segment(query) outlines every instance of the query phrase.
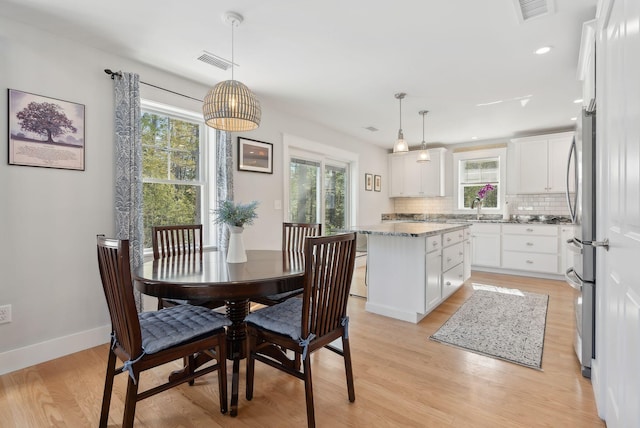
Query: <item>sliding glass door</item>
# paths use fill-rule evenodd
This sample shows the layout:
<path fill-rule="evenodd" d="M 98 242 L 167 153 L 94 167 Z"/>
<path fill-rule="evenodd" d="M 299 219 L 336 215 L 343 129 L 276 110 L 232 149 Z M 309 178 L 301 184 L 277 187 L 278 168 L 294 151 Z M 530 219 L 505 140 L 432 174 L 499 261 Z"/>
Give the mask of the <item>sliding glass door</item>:
<path fill-rule="evenodd" d="M 323 223 L 324 233 L 328 233 L 348 226 L 349 189 L 348 180 L 349 176 L 348 163 L 327 159 L 316 154 L 297 153 L 289 158 L 289 221 L 304 223 Z"/>

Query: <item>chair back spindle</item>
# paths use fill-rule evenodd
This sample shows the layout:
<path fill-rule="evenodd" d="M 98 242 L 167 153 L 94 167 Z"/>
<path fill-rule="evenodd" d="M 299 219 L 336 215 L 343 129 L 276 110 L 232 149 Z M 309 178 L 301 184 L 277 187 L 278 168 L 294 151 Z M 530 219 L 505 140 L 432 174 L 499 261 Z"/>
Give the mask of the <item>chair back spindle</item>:
<path fill-rule="evenodd" d="M 154 226 L 152 229 L 152 242 L 154 259 L 184 255 L 190 256 L 197 255 L 202 255 L 203 247 L 203 228 L 201 223 L 196 225 L 186 225 Z"/>
<path fill-rule="evenodd" d="M 355 233 L 348 233 L 339 235 L 319 237 L 311 237 L 307 239 L 305 251 L 305 279 L 303 299 L 302 332 L 302 337 L 308 337 L 309 333 L 313 333 L 317 337 L 321 337 L 340 328 L 343 320 L 346 316 L 347 306 L 355 260 L 356 246 Z"/>
<path fill-rule="evenodd" d="M 127 353 L 129 357 L 134 358 L 142 353 L 142 342 L 140 325 L 133 290 L 133 286 L 130 273 L 129 240 L 122 240 L 108 239 L 101 235 L 98 239 L 97 247 L 99 270 L 108 307 L 111 318 L 113 332 L 123 350 Z"/>
<path fill-rule="evenodd" d="M 322 236 L 322 225 L 319 223 L 283 223 L 283 230 L 282 247 L 283 251 L 303 252 L 305 243 L 307 237 Z"/>

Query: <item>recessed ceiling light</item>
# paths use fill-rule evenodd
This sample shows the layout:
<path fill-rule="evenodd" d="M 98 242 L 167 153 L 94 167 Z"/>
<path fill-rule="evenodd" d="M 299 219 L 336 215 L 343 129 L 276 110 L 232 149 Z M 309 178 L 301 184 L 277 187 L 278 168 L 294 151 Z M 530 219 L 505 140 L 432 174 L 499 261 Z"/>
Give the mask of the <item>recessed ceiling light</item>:
<path fill-rule="evenodd" d="M 577 117 L 573 117 L 569 120 L 574 121 L 578 120 L 577 119 Z"/>
<path fill-rule="evenodd" d="M 551 48 L 550 46 L 545 46 L 536 50 L 535 53 L 539 55 L 542 55 L 547 53 L 550 52 Z"/>
<path fill-rule="evenodd" d="M 574 103 L 578 104 L 583 102 L 583 99 L 577 99 L 573 101 Z"/>
<path fill-rule="evenodd" d="M 479 138 L 476 136 L 472 136 L 471 138 L 472 140 L 476 140 Z"/>

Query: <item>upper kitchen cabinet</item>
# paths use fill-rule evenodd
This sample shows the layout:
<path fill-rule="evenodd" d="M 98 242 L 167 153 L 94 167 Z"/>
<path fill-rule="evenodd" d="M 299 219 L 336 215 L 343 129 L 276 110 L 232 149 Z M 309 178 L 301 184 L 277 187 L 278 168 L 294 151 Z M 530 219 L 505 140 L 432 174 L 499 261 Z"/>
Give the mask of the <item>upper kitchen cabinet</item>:
<path fill-rule="evenodd" d="M 417 162 L 419 151 L 411 151 L 403 155 L 393 154 L 389 154 L 390 186 L 390 197 L 429 197 L 446 196 L 450 191 L 450 183 L 447 182 L 447 165 L 450 160 L 448 151 L 444 148 L 428 149 L 431 158 L 430 162 L 422 163 Z"/>
<path fill-rule="evenodd" d="M 595 83 L 596 75 L 595 70 L 596 44 L 595 39 L 597 20 L 591 20 L 583 24 L 578 64 L 578 77 L 582 84 L 582 107 L 591 112 L 595 107 Z"/>
<path fill-rule="evenodd" d="M 512 145 L 510 166 L 514 173 L 510 175 L 514 182 L 510 188 L 510 193 L 526 194 L 549 193 L 564 193 L 566 189 L 567 168 L 570 149 L 574 133 L 569 131 L 563 133 L 549 134 L 515 139 L 511 139 Z M 572 161 L 571 167 L 569 187 L 572 193 L 575 189 L 573 169 L 575 166 Z"/>

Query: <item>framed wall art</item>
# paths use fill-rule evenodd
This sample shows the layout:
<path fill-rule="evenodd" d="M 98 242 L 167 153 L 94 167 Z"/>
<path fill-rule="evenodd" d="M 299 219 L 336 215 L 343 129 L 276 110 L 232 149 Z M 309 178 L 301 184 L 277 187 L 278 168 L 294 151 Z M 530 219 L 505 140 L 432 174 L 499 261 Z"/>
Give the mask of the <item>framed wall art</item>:
<path fill-rule="evenodd" d="M 365 189 L 366 191 L 370 191 L 373 190 L 373 175 L 369 173 L 365 173 Z"/>
<path fill-rule="evenodd" d="M 85 170 L 85 106 L 77 103 L 46 97 L 9 88 L 8 93 L 9 134 L 8 143 L 8 161 L 10 165 L 16 165 L 78 170 Z"/>
<path fill-rule="evenodd" d="M 248 171 L 272 174 L 273 172 L 273 145 L 269 143 L 238 137 L 238 171 Z"/>
<path fill-rule="evenodd" d="M 374 189 L 376 192 L 380 192 L 381 190 L 381 176 L 379 175 L 375 175 L 374 178 Z"/>

